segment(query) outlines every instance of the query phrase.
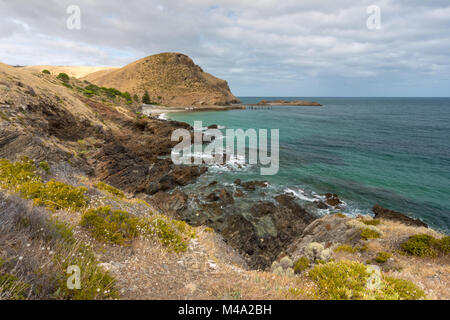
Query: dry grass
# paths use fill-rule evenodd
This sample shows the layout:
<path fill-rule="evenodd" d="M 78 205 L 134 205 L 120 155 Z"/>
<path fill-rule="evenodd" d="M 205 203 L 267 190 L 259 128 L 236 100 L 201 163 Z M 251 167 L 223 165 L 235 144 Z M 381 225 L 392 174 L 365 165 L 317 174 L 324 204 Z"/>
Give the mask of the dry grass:
<path fill-rule="evenodd" d="M 50 71 L 53 75 L 57 75 L 60 73 L 67 73 L 70 77 L 81 78 L 93 73 L 98 72 L 107 72 L 112 71 L 119 68 L 117 67 L 103 67 L 81 66 L 56 66 L 40 65 L 35 66 L 28 66 L 23 68 L 30 71 L 39 73 L 45 69 Z"/>
<path fill-rule="evenodd" d="M 337 261 L 349 259 L 365 263 L 369 261 L 375 264 L 375 258 L 379 252 L 387 251 L 392 254 L 392 258 L 385 264 L 381 266 L 386 275 L 411 281 L 425 291 L 428 299 L 442 299 L 446 300 L 450 299 L 450 256 L 446 256 L 436 258 L 408 256 L 401 252 L 400 245 L 412 235 L 421 234 L 427 234 L 439 239 L 445 236 L 436 231 L 428 228 L 408 226 L 400 223 L 387 220 L 381 220 L 381 223 L 377 226 L 383 233 L 383 238 L 370 240 L 365 242 L 367 249 L 364 253 L 360 252 L 353 253 L 343 252 L 334 253 L 334 256 Z"/>

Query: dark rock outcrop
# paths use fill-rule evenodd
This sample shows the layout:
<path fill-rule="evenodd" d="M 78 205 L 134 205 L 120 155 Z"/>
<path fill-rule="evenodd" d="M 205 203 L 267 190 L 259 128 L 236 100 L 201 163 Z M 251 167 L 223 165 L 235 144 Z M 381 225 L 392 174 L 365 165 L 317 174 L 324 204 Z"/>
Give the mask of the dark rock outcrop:
<path fill-rule="evenodd" d="M 257 189 L 255 188 L 263 188 L 268 186 L 268 183 L 265 181 L 248 181 L 246 182 L 241 182 L 240 185 L 247 190 L 252 191 Z M 238 179 L 237 179 L 237 180 L 241 181 Z M 235 183 L 236 185 L 236 182 Z"/>
<path fill-rule="evenodd" d="M 395 221 L 400 222 L 406 225 L 422 227 L 428 227 L 428 225 L 423 222 L 422 221 L 417 219 L 411 218 L 402 213 L 398 212 L 388 209 L 382 207 L 378 205 L 373 206 L 373 210 L 376 219 L 382 219 Z"/>
<path fill-rule="evenodd" d="M 326 197 L 325 201 L 328 205 L 333 207 L 337 207 L 342 203 L 336 194 L 327 193 L 323 195 Z"/>

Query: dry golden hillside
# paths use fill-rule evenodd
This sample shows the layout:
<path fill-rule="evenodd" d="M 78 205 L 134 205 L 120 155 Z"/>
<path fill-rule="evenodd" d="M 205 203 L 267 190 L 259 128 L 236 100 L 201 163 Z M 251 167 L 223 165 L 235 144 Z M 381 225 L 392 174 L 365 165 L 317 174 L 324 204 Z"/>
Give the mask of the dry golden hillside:
<path fill-rule="evenodd" d="M 45 69 L 50 71 L 52 74 L 57 75 L 60 73 L 66 73 L 71 77 L 80 78 L 84 77 L 92 73 L 99 72 L 107 72 L 115 70 L 120 67 L 103 67 L 81 66 L 57 66 L 39 65 L 34 66 L 29 66 L 22 68 L 34 72 L 40 72 Z"/>
<path fill-rule="evenodd" d="M 170 106 L 213 105 L 225 105 L 238 102 L 240 101 L 232 94 L 226 81 L 217 78 L 205 72 L 198 66 L 188 56 L 178 53 L 162 53 L 141 59 L 117 70 L 97 72 L 82 78 L 99 86 L 116 88 L 124 92 L 128 92 L 133 95 L 136 94 L 141 98 L 147 89 L 152 101 L 162 104 Z"/>

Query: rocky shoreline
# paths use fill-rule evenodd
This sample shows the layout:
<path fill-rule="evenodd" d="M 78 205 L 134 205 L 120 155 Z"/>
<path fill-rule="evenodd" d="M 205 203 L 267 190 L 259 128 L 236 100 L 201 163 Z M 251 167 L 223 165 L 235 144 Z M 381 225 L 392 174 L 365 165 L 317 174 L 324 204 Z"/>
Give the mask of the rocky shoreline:
<path fill-rule="evenodd" d="M 304 208 L 298 203 L 294 194 L 289 192 L 276 194 L 272 197 L 267 198 L 268 181 L 243 181 L 236 179 L 232 185 L 221 185 L 216 181 L 204 183 L 188 190 L 182 187 L 194 183 L 203 174 L 207 172 L 207 165 L 202 165 L 191 170 L 181 167 L 160 176 L 160 181 L 153 181 L 145 193 L 149 195 L 146 200 L 160 211 L 174 218 L 183 220 L 194 226 L 209 226 L 222 236 L 226 243 L 241 253 L 250 268 L 264 270 L 270 267 L 272 263 L 289 248 L 294 240 L 304 233 L 305 228 L 320 217 L 313 212 Z M 423 222 L 408 217 L 404 214 L 386 209 L 376 205 L 373 210 L 375 215 L 388 220 L 404 222 L 413 226 L 427 226 Z M 322 210 L 340 210 L 343 203 L 336 194 L 328 193 L 321 195 L 322 199 L 314 202 L 312 206 Z M 169 121 L 173 126 L 187 127 L 185 123 L 174 121 Z M 245 208 L 240 206 L 243 201 L 247 203 Z M 253 200 L 259 196 L 265 200 Z M 183 183 L 179 183 L 180 176 L 184 179 Z M 250 200 L 251 195 L 256 196 Z"/>

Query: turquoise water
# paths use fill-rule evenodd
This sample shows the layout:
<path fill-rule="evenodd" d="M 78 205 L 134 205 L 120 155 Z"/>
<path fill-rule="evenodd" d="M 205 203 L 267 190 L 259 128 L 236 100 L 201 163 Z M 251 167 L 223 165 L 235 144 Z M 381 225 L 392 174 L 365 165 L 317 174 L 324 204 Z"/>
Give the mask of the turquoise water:
<path fill-rule="evenodd" d="M 400 211 L 421 219 L 433 227 L 448 233 L 450 229 L 450 98 L 303 98 L 320 102 L 324 107 L 276 107 L 258 110 L 236 110 L 217 112 L 186 112 L 169 114 L 168 118 L 193 124 L 195 120 L 202 120 L 204 125 L 216 124 L 229 128 L 271 128 L 280 130 L 280 169 L 276 176 L 260 176 L 258 168 L 249 166 L 242 169 L 210 170 L 209 178 L 225 183 L 230 183 L 237 178 L 244 180 L 268 180 L 271 185 L 271 192 L 293 191 L 302 203 L 312 202 L 319 194 L 328 192 L 337 193 L 346 203 L 344 211 L 350 214 L 370 213 L 373 205 L 377 203 L 388 208 Z M 262 99 L 275 99 L 260 97 L 251 98 L 242 97 L 242 103 L 255 103 Z"/>

